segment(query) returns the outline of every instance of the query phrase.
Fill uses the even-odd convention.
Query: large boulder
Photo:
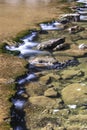
[[[46,49],[44,50],[48,50],[52,49],[52,50],[59,45],[64,43],[65,41],[65,37],[62,38],[54,39],[44,42],[41,43],[37,45],[37,49],[42,50]]]
[[[84,84],[78,83],[75,83],[71,84],[67,86],[63,89],[61,95],[62,93],[62,98],[65,103],[65,104],[70,105],[82,105],[87,103],[87,93],[86,95],[87,90],[87,86]]]

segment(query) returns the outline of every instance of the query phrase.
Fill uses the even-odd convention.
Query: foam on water
[[[76,109],[77,105],[68,105],[68,107],[72,109]]]
[[[6,47],[5,48],[10,51],[19,51],[20,53],[21,58],[22,56],[25,57],[31,55],[35,54],[33,55],[35,55],[39,53],[39,54],[43,52],[42,51],[36,50],[34,50],[30,49],[34,47],[39,43],[33,42],[33,41],[36,36],[37,36],[37,32],[32,32],[31,34],[27,36],[20,40],[24,41],[23,42],[23,44],[21,44],[18,46],[12,46],[6,45]]]
[[[36,78],[36,75],[34,74],[29,74],[24,78],[19,80],[18,83],[20,85],[32,80]]]
[[[23,109],[25,102],[24,100],[16,99],[18,100],[14,100],[13,102],[16,109]]]
[[[17,127],[13,129],[15,130],[24,130],[23,127],[19,126],[15,126]]]
[[[23,90],[21,90],[17,92],[17,95],[20,95],[24,93],[26,91]]]
[[[45,23],[40,24],[41,29],[44,30],[60,30],[64,29],[64,27],[60,22],[54,21],[56,22],[49,23],[43,24]]]
[[[81,21],[87,21],[87,15],[81,15],[80,18]]]
[[[82,11],[87,11],[87,7],[83,6],[85,7],[80,7],[79,10]]]
[[[78,13],[83,15],[86,14],[87,14],[87,11],[78,11]]]
[[[26,77],[26,81],[27,79],[28,81],[36,78],[36,75],[34,74],[30,74]]]
[[[83,3],[87,4],[87,0],[76,0],[78,1],[76,2]]]
[[[28,41],[33,41],[37,36],[37,32],[32,32],[32,33],[26,36],[22,39],[21,40],[25,42]]]

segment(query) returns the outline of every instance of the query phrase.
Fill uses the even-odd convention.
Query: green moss
[[[11,127],[10,124],[5,122],[5,123],[0,124],[0,130],[10,130]]]
[[[81,7],[82,7],[86,4],[84,3],[82,3],[78,2],[77,1],[76,6]]]
[[[33,30],[24,30],[18,33],[15,38],[11,39],[14,41],[18,42],[22,42],[21,39],[22,38],[25,36],[29,35],[32,31],[36,31],[36,29],[31,29]]]
[[[21,53],[18,51],[10,51],[5,49],[5,45],[6,47],[7,43],[1,43],[0,46],[0,53],[4,53],[11,54],[15,56],[19,55]]]

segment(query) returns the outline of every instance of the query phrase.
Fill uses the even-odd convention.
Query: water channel
[[[25,18],[24,22],[23,20],[23,24],[31,23],[33,23],[37,21],[37,17],[39,16],[38,12],[40,12],[42,16],[42,19],[40,20],[43,20],[43,16],[45,15],[46,12],[46,16],[45,18],[48,18],[47,11],[45,12],[42,9],[43,8],[45,7],[46,10],[46,8],[50,11],[51,6],[55,5],[56,1],[49,0],[47,1],[43,0],[39,1],[40,0],[34,0],[30,1],[28,0],[24,1],[20,0],[14,2],[13,0],[6,0],[4,1],[0,1],[0,4],[2,7],[8,5],[9,3],[9,9],[8,7],[6,8],[5,9],[3,13],[6,15],[6,10],[7,12],[7,13],[10,13],[10,9],[13,8],[17,10],[16,14],[11,14],[16,16],[17,14],[19,15],[18,12],[22,11],[22,9],[28,8],[26,10],[26,11],[23,10],[23,14],[21,18],[21,21]],[[34,73],[33,70],[31,73],[27,73],[24,77],[17,79],[17,91],[13,97],[11,99],[11,103],[12,101],[13,105],[11,109],[11,125],[13,129],[14,130],[27,130],[26,125],[25,118],[24,107],[28,99],[21,96],[26,93],[25,87],[24,86],[26,85],[27,81],[28,83],[36,79],[37,79],[37,77]],[[36,39],[37,39],[37,35],[39,35],[39,32],[37,31],[31,31],[31,33],[30,34],[26,36],[21,39],[22,43],[21,43],[18,45],[12,46],[6,45],[6,50],[8,50],[12,52],[17,51],[19,51],[20,52],[19,57],[22,58],[28,58],[32,56],[41,55],[48,55],[48,53],[47,51],[43,51],[32,49],[35,47],[39,44]],[[65,67],[77,65],[79,64],[77,60],[75,58],[74,60],[70,60],[63,63],[59,63],[59,62],[54,64],[54,65],[49,66],[49,69],[64,69]],[[53,23],[41,24],[40,25],[42,30],[63,30],[63,28],[59,28],[61,27],[58,25],[63,24],[56,21],[51,22]],[[86,4],[85,6],[77,9],[76,10],[80,15],[80,19],[81,21],[85,21],[87,20],[86,11],[87,9]],[[19,21],[17,24],[18,27],[20,23],[20,25],[19,29],[23,27],[24,28],[29,26],[23,25]],[[28,19],[31,18],[31,13],[26,12],[29,11],[29,7],[31,12],[34,11],[33,13],[35,16],[32,17],[35,19]],[[9,29],[12,29],[8,25],[8,30],[10,34],[11,33]],[[15,20],[14,18],[12,21],[8,21],[11,22],[14,24]],[[40,7],[42,11],[37,11],[40,9]],[[19,20],[19,16],[18,15],[18,19],[16,20]],[[34,13],[35,11],[36,13],[35,15]],[[4,17],[7,19],[9,18]],[[20,8],[22,6],[21,10]],[[8,11],[7,11],[7,8],[8,8]],[[14,31],[16,29],[15,27]],[[31,66],[33,66],[32,63]],[[12,30],[14,33],[13,29]],[[21,4],[21,6],[19,5]],[[0,15],[1,17],[1,13]],[[9,24],[5,24],[7,25]],[[4,28],[6,29],[6,27]],[[18,7],[18,10],[17,9]],[[32,10],[33,9],[35,10]],[[25,17],[26,16],[26,19]],[[14,22],[13,21],[14,19]],[[27,21],[28,20],[30,21]]]

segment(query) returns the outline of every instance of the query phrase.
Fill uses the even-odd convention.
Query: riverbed
[[[9,84],[15,83],[14,88],[15,89],[11,88],[14,93],[8,97],[11,104],[9,109],[10,113],[9,117],[3,119],[10,124],[13,130],[23,130],[27,129],[34,130],[32,129],[38,130],[55,129],[65,130],[63,129],[70,130],[83,128],[81,129],[83,130],[87,128],[86,122],[87,118],[87,93],[86,95],[87,87],[87,69],[86,65],[87,61],[86,59],[87,55],[87,37],[86,33],[87,29],[86,18],[86,14],[87,6],[79,5],[74,7],[70,6],[73,11],[71,14],[66,14],[66,12],[62,15],[63,19],[57,19],[57,16],[53,21],[43,23],[45,19],[38,25],[39,29],[35,28],[34,31],[31,23],[32,30],[30,30],[28,34],[20,38],[19,37],[19,42],[15,41],[11,42],[3,43],[4,44],[0,50],[5,53],[2,57],[2,67],[4,71],[0,76],[6,78],[8,77],[7,82],[5,78],[4,80]],[[21,63],[25,60],[27,65]],[[8,80],[12,74],[13,79]],[[15,5],[17,4],[11,1],[10,3]],[[46,4],[45,0],[44,2],[46,7],[50,1]],[[13,57],[15,62],[11,62],[11,61]],[[16,62],[19,65],[16,69]],[[21,74],[21,69],[23,70],[23,74]],[[15,59],[13,55],[16,55]],[[5,83],[3,80],[3,85]],[[23,69],[19,67],[25,68]],[[41,19],[40,18],[39,23]],[[45,20],[48,21],[48,19]],[[10,121],[7,120],[10,119]],[[61,11],[60,14],[61,16]],[[6,59],[5,57],[6,54]],[[10,64],[9,62],[10,59]],[[10,73],[9,71],[10,68]]]

